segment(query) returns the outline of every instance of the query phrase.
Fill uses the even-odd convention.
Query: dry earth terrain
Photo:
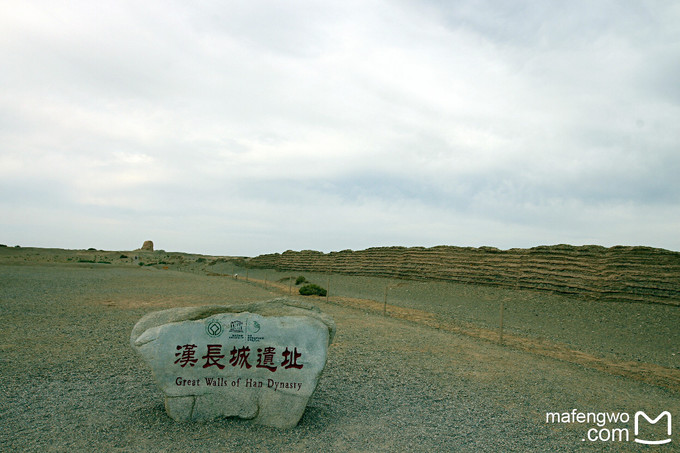
[[[657,248],[620,246],[614,247],[557,245],[520,249],[501,250],[490,247],[479,248],[442,246],[429,248],[417,247],[380,247],[357,251],[349,250],[325,254],[308,250],[299,252],[289,251],[279,254],[262,255],[248,260],[249,267],[324,272],[330,269],[335,273],[355,275],[404,278],[414,280],[435,280],[520,289],[528,289],[577,296],[588,299],[622,302],[627,301],[680,305],[680,253]]]
[[[523,451],[680,451],[680,378],[677,306],[665,304],[621,303],[553,294],[532,290],[517,290],[448,282],[405,281],[391,278],[303,272],[307,279],[331,288],[329,298],[310,299],[335,319],[338,329],[322,379],[298,427],[280,431],[229,418],[201,424],[175,423],[164,413],[162,395],[128,342],[132,326],[147,312],[168,307],[267,300],[296,289],[287,270],[240,268],[242,261],[165,252],[131,252],[73,251],[0,247],[0,451]],[[673,416],[672,443],[653,448],[633,442],[633,415],[638,410],[654,416],[668,410]],[[630,413],[631,421],[599,427],[592,423],[546,423],[546,412],[571,412],[574,408],[579,412]],[[630,442],[591,442],[585,438],[589,429],[629,429]],[[498,344],[496,320],[501,298],[508,308],[504,345]],[[665,432],[660,425],[645,426],[649,438],[661,438]],[[645,335],[657,340],[643,343]]]

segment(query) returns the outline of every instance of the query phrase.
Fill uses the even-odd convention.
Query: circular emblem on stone
[[[212,320],[207,323],[205,331],[211,337],[218,337],[222,334],[223,330],[223,328],[220,322],[216,320]]]

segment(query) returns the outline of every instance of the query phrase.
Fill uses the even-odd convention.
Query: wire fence
[[[387,314],[396,307],[428,313],[443,322],[462,325],[472,325],[496,332],[494,341],[503,342],[510,334],[556,342],[620,360],[645,361],[680,370],[680,307],[655,304],[600,302],[544,292],[437,281],[415,281],[390,278],[347,275],[324,272],[305,272],[268,269],[248,268],[229,262],[214,266],[215,271],[241,280],[272,287],[275,283],[277,288],[294,297],[300,297],[295,280],[301,277],[328,290],[326,300],[337,302],[344,298],[363,300]]]

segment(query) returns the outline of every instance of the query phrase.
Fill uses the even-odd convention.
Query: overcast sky
[[[28,246],[130,250],[151,238],[157,249],[225,255],[248,255],[306,249],[328,251],[389,245],[529,247],[546,244],[646,245],[680,251],[680,3],[673,1],[351,1],[53,1],[11,0],[0,3],[0,244]]]

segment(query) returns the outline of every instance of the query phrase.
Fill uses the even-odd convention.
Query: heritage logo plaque
[[[270,426],[283,427],[296,426],[325,366],[328,348],[335,330],[332,319],[309,305],[281,299],[247,306],[195,307],[166,310],[149,314],[137,323],[131,336],[131,344],[151,368],[156,383],[164,394],[166,410],[171,417],[179,421],[211,419],[222,416],[237,416]]]

